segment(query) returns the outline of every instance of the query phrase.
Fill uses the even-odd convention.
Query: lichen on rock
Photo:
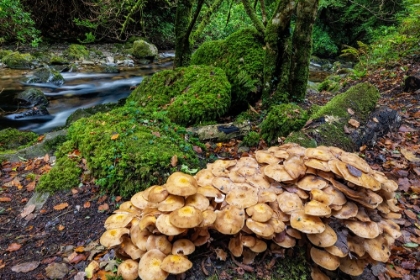
[[[137,40],[133,42],[133,44],[132,53],[134,57],[141,59],[142,58],[153,59],[157,58],[158,54],[158,50],[156,46],[143,40]]]
[[[190,125],[213,121],[226,113],[230,105],[231,100],[230,91],[231,88],[224,71],[216,67],[200,65],[201,66],[193,65],[195,66],[177,68],[173,70],[160,71],[149,78],[146,78],[138,88],[132,92],[127,101],[135,102],[147,111],[152,112],[158,110],[163,110],[168,112],[168,117],[174,122],[181,125]]]

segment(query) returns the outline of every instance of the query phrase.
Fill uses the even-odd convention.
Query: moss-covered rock
[[[87,108],[82,108],[78,109],[71,114],[67,119],[66,122],[66,126],[69,126],[76,121],[82,118],[86,118],[91,116],[97,113],[103,113],[111,111],[111,110],[122,106],[121,104],[117,103],[108,103],[104,104],[101,104],[97,105]]]
[[[64,81],[64,79],[62,75],[56,70],[46,65],[45,66],[34,71],[33,75],[27,80],[27,83],[51,83],[55,85],[59,86],[63,85]]]
[[[33,69],[34,66],[32,62],[33,58],[29,53],[22,54],[18,52],[12,52],[2,58],[3,63],[7,65],[9,68],[14,69]]]
[[[52,55],[54,56],[51,56],[49,60],[49,64],[54,65],[62,65],[69,64],[69,61],[65,58],[62,56]]]
[[[263,77],[264,45],[264,40],[255,29],[248,28],[238,31],[232,34],[224,40],[213,41],[202,44],[192,56],[191,64],[200,65],[211,65],[222,68],[226,73],[228,79],[232,86],[232,103],[231,108],[233,112],[240,112],[247,109],[247,104],[260,98]]]
[[[308,119],[308,115],[306,111],[301,108],[297,105],[292,103],[283,104],[272,106],[267,116],[261,124],[261,134],[264,140],[271,142],[275,140],[279,137],[286,136],[291,132],[300,130],[305,124]]]
[[[157,58],[158,54],[158,50],[156,46],[143,40],[137,40],[133,42],[133,44],[132,53],[134,57],[141,59],[142,58],[153,59]]]
[[[0,60],[4,57],[12,53],[13,51],[10,50],[0,49]]]
[[[88,58],[89,56],[89,52],[86,48],[85,46],[77,44],[71,44],[64,52],[64,56],[65,54],[68,59],[73,59]]]
[[[191,143],[185,141],[186,129],[172,124],[162,113],[148,114],[132,104],[104,113],[99,113],[87,118],[83,118],[73,123],[68,130],[67,140],[56,153],[57,158],[69,157],[66,155],[76,150],[80,152],[80,156],[86,159],[87,165],[91,173],[97,179],[96,183],[109,191],[126,197],[155,184],[163,184],[169,175],[184,164],[192,168],[198,167],[198,161]],[[67,165],[68,161],[58,161],[51,171],[63,169],[62,163]],[[53,178],[45,176],[42,186],[52,186]],[[175,155],[178,159],[177,166],[171,165],[171,160]],[[73,179],[80,174],[72,169]],[[68,182],[67,186],[74,185],[76,182]]]
[[[48,106],[49,102],[47,98],[44,93],[40,89],[34,88],[30,88],[18,93],[15,97],[15,99],[19,102],[19,106],[22,107],[27,108],[31,108],[35,106],[38,106],[43,107]]]
[[[376,87],[368,83],[361,83],[352,87],[344,93],[337,95],[325,105],[316,110],[310,117],[313,121],[305,129],[305,133],[293,134],[286,138],[286,142],[296,142],[305,146],[310,146],[314,141],[317,145],[336,146],[348,151],[358,150],[357,146],[345,131],[351,129],[348,121],[352,118],[360,122],[361,125],[365,124],[368,118],[370,112],[374,110],[380,96],[379,92]],[[296,137],[299,138],[297,142]]]
[[[8,128],[6,129],[0,130],[0,153],[6,153],[12,151],[10,150],[15,150],[23,148],[29,146],[33,144],[37,141],[38,136],[36,133],[30,132],[20,131],[16,129],[12,128]]]
[[[172,70],[161,71],[144,80],[137,89],[132,92],[127,101],[135,102],[147,111],[152,112],[158,110],[167,110],[169,119],[178,124],[185,125],[199,124],[201,122],[206,122],[213,121],[226,113],[230,105],[231,100],[230,91],[230,85],[223,70],[215,67],[202,65],[200,66],[195,65],[188,67],[183,67]]]
[[[327,91],[333,93],[337,93],[342,87],[340,83],[341,77],[338,75],[330,75],[322,82],[318,85],[318,90],[321,91]]]

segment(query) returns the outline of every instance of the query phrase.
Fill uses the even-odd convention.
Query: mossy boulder
[[[19,106],[22,107],[27,108],[31,108],[37,106],[48,106],[49,102],[47,98],[43,92],[39,89],[35,88],[30,88],[23,91],[24,92],[19,92],[15,97],[15,99],[19,102]]]
[[[69,62],[65,57],[61,56],[60,56],[55,55],[51,56],[49,60],[49,64],[54,65],[64,65],[69,64]]]
[[[337,93],[342,87],[340,82],[341,78],[339,75],[330,75],[323,81],[318,85],[318,91],[327,91],[333,93]]]
[[[292,103],[286,103],[278,105],[272,106],[267,116],[261,124],[261,134],[264,140],[271,142],[275,141],[279,137],[287,136],[290,132],[295,131],[299,131],[305,124],[308,119],[308,115],[306,111],[301,108],[297,105]]]
[[[64,79],[62,75],[56,70],[46,65],[43,67],[35,70],[33,74],[27,81],[27,83],[50,83],[59,86],[63,85],[64,81]]]
[[[305,133],[300,133],[297,138],[296,135],[291,135],[285,139],[288,142],[295,142],[307,147],[309,142],[311,147],[315,140],[316,145],[336,146],[348,151],[353,151],[359,148],[351,138],[349,132],[354,128],[348,123],[351,118],[359,122],[362,127],[368,119],[369,114],[373,111],[380,97],[378,89],[370,83],[364,83],[360,83],[352,87],[345,92],[338,95],[329,101],[326,105],[319,108],[309,117],[312,121],[305,129]]]
[[[4,57],[12,53],[13,51],[10,50],[0,49],[0,60]]]
[[[64,51],[64,55],[69,59],[75,59],[88,58],[89,56],[89,52],[86,48],[85,46],[77,44],[72,44]]]
[[[164,110],[168,112],[168,117],[174,122],[181,125],[190,125],[213,121],[226,113],[230,105],[231,99],[231,88],[229,83],[223,70],[219,68],[210,66],[200,66],[195,65],[188,67],[182,67],[171,70],[161,71],[144,80],[137,89],[132,92],[127,101],[133,101],[143,108],[147,111],[152,112],[158,110]]]
[[[157,58],[158,54],[158,50],[156,46],[143,40],[137,40],[133,42],[132,55],[136,58],[140,59],[144,58],[149,59],[153,59]]]
[[[36,133],[30,132],[20,131],[16,129],[12,128],[7,128],[0,131],[0,153],[4,153],[23,148],[31,145],[37,142],[38,136]]]
[[[33,69],[34,67],[33,62],[32,64],[33,58],[29,53],[22,54],[18,52],[12,52],[2,58],[2,62],[12,69]]]
[[[240,112],[246,110],[248,103],[255,101],[260,97],[263,77],[264,45],[264,40],[255,29],[249,28],[235,32],[224,40],[213,41],[202,44],[192,56],[191,64],[200,65],[211,65],[222,68],[226,73],[226,75],[232,87],[232,99],[231,110],[234,112]]]
[[[187,133],[185,129],[172,123],[161,113],[149,114],[130,104],[105,113],[99,113],[87,118],[83,118],[73,123],[68,130],[67,141],[60,147],[56,154],[58,159],[65,158],[70,154],[77,164],[83,158],[85,159],[91,175],[96,179],[96,183],[111,192],[127,197],[154,184],[163,184],[171,172],[177,171],[182,164],[195,169],[198,165],[198,160],[194,151],[192,143],[185,141],[184,137]],[[73,182],[67,182],[66,187],[77,186],[79,173],[66,161],[58,161],[50,172],[58,172],[66,166],[72,171]],[[57,183],[52,175],[42,177],[39,186],[40,191],[53,191],[64,186]],[[177,163],[170,160],[174,157],[178,157]]]

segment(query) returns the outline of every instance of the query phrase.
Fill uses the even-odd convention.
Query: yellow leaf
[[[117,132],[115,135],[114,133],[111,137],[111,140],[115,140],[118,139],[119,135]]]
[[[416,162],[414,163],[420,162],[420,158],[417,158],[413,152],[408,150],[409,149],[401,148],[400,152],[402,153],[405,158],[411,162]]]
[[[97,261],[93,260],[85,269],[85,276],[90,279],[91,278],[92,278],[94,273],[98,268],[99,270],[99,263]]]

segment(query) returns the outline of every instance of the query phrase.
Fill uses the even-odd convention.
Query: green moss
[[[31,55],[27,53],[26,54],[22,54],[18,52],[13,52],[1,58],[3,62],[5,64],[10,68],[15,69],[32,69],[33,67],[32,61],[33,59]]]
[[[89,52],[86,48],[85,46],[77,44],[71,44],[64,53],[69,59],[73,59],[88,58],[89,56]]]
[[[338,75],[330,75],[332,76],[328,76],[324,81],[319,84],[318,89],[320,91],[326,91],[334,93],[338,92],[342,87],[340,81],[341,81],[341,77]]]
[[[213,41],[202,44],[193,55],[191,60],[191,64],[204,65],[212,65],[222,68],[226,73],[228,79],[232,86],[232,100],[231,111],[240,112],[247,109],[247,104],[258,99],[261,93],[263,74],[264,50],[264,42],[255,29],[248,28],[236,32],[232,34],[224,40]]]
[[[297,131],[290,133],[286,138],[284,142],[287,143],[296,143],[304,147],[308,148],[317,146],[317,142],[313,139],[309,137],[304,133],[301,131]]]
[[[0,60],[4,57],[12,53],[12,52],[13,51],[9,50],[0,49]]]
[[[213,121],[227,112],[230,105],[230,85],[222,69],[210,66],[192,66],[184,68],[182,67],[174,70],[161,71],[146,79],[142,83],[129,97],[127,101],[133,101],[144,108],[147,111],[152,112],[158,110],[167,110],[169,118],[174,122],[183,125],[190,125]]]
[[[292,103],[284,104],[272,106],[267,116],[261,124],[261,134],[264,140],[271,142],[282,136],[286,136],[293,131],[297,131],[302,128],[308,119],[308,115],[306,111],[300,108],[298,105]]]
[[[250,147],[253,147],[258,145],[260,140],[260,134],[254,131],[251,131],[244,137],[242,143],[240,144],[246,146]]]
[[[156,58],[158,54],[158,50],[156,46],[143,40],[138,40],[133,42],[133,48],[132,53],[134,57],[139,58],[152,58],[152,59]]]
[[[39,182],[36,187],[37,192],[54,192],[59,190],[63,190],[70,189],[79,185],[80,181],[80,177],[82,170],[81,168],[77,166],[78,162],[77,159],[71,159],[66,155],[58,159],[54,167],[49,172],[41,177]]]
[[[50,58],[49,63],[52,65],[59,65],[68,64],[69,62],[65,58],[61,56],[54,55]]]
[[[29,146],[37,142],[38,134],[31,132],[20,131],[16,129],[12,128],[8,128],[6,129],[0,130],[0,153],[10,152],[10,150],[18,150]]]
[[[380,95],[378,89],[374,86],[367,82],[365,83],[360,83],[352,87],[347,91],[334,97],[333,99],[314,113],[311,117],[311,119],[316,119],[323,116],[330,115],[349,119],[350,115],[346,109],[351,108],[355,113],[355,117],[362,120],[366,119],[367,115],[374,109],[379,99]]]
[[[87,118],[83,118],[73,123],[68,130],[68,139],[56,153],[57,158],[66,158],[68,152],[77,149],[86,160],[88,168],[96,179],[97,184],[111,192],[127,197],[154,184],[163,184],[168,176],[180,166],[184,164],[191,168],[198,167],[198,160],[193,150],[191,143],[185,141],[184,137],[187,132],[184,128],[172,124],[163,114],[155,113],[147,113],[130,104],[106,113],[99,113]],[[179,166],[172,167],[171,160],[172,156],[177,156]],[[51,186],[53,177],[46,177],[44,185]],[[52,168],[58,172],[62,167],[58,164]],[[200,145],[194,141],[194,145]]]

